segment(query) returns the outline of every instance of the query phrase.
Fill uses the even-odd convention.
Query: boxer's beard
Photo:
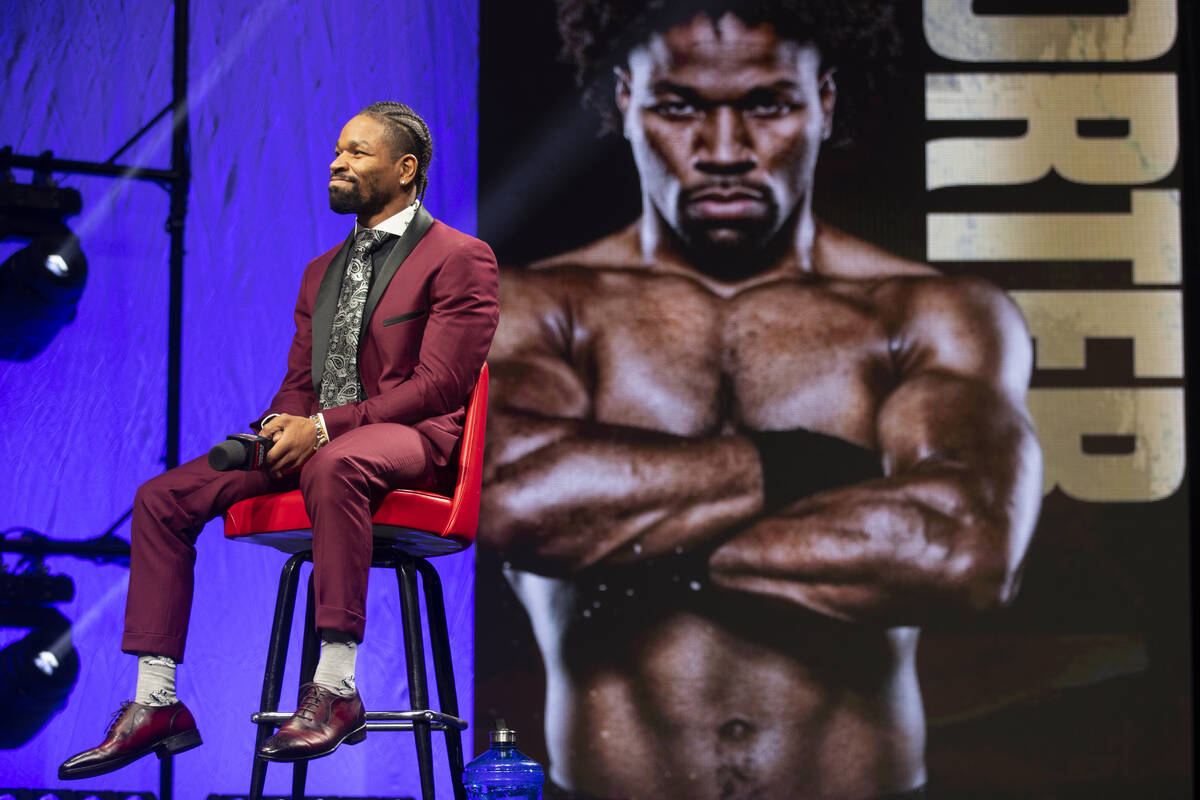
[[[369,215],[383,206],[382,202],[371,193],[364,190],[362,185],[357,179],[347,178],[348,184],[330,185],[329,190],[329,202],[331,210],[339,214],[364,214]]]
[[[786,221],[780,225],[780,209],[774,197],[768,193],[764,197],[766,208],[763,214],[743,218],[718,220],[699,218],[689,214],[683,201],[677,211],[678,227],[672,231],[693,265],[699,270],[720,280],[733,281],[749,277],[770,267],[773,262],[781,256],[789,244],[781,233],[788,228]]]

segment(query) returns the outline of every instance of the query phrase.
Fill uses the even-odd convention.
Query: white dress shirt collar
[[[402,236],[411,222],[420,204],[419,199],[403,210],[388,218],[372,228],[397,236]],[[361,228],[356,220],[354,231],[356,237]]]

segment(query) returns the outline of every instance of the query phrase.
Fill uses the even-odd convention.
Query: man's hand
[[[270,439],[274,442],[267,455],[267,468],[276,476],[299,469],[315,452],[317,440],[317,432],[315,424],[308,418],[284,414],[280,414],[261,427],[260,435]]]

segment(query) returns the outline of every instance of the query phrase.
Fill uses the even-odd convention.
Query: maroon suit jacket
[[[435,465],[445,467],[462,432],[466,400],[484,363],[498,320],[497,262],[488,244],[433,219],[422,205],[382,266],[377,264],[363,315],[364,324],[359,347],[359,371],[367,399],[323,411],[330,439],[361,425],[380,422],[400,423],[412,426],[428,440]],[[276,396],[254,427],[269,413],[309,416],[317,412],[317,395],[342,278],[354,236],[310,262],[304,271],[295,312],[296,329],[289,353],[287,373]]]

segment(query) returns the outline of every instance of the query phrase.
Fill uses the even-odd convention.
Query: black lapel
[[[328,347],[332,323],[335,313],[342,280],[354,240],[353,230],[331,261],[322,279],[314,305],[311,321],[312,329],[312,376],[314,389],[318,394]]]
[[[362,316],[359,341],[360,351],[369,321],[384,292],[401,265],[432,226],[434,219],[421,204],[403,235],[393,248],[383,266],[375,271]]]

